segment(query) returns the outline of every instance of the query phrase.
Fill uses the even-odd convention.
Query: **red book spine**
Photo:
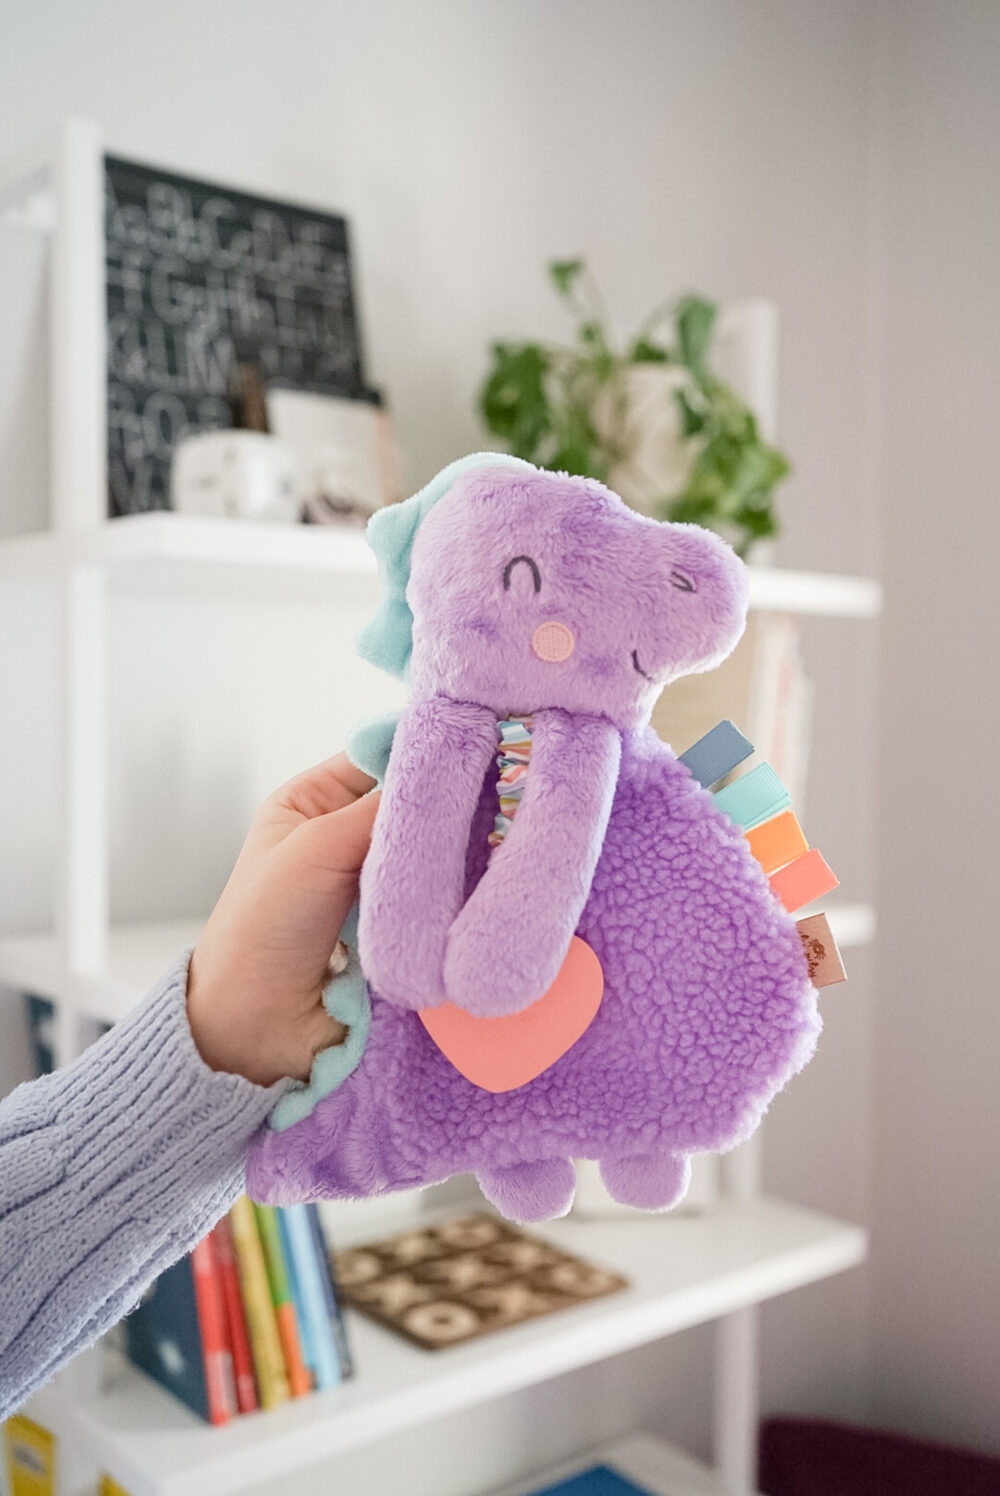
[[[206,1238],[193,1249],[191,1259],[210,1422],[215,1425],[226,1423],[236,1413],[236,1399],[233,1368],[233,1358],[230,1348],[225,1307],[220,1279],[210,1238]]]
[[[228,1218],[224,1217],[213,1230],[211,1239],[222,1288],[234,1368],[237,1403],[240,1413],[257,1412],[259,1405],[248,1326],[242,1294],[231,1227]]]

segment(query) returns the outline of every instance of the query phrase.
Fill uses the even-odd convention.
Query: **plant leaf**
[[[645,336],[639,336],[630,348],[626,356],[628,361],[634,363],[668,363],[672,361],[670,353],[664,348]]]
[[[676,323],[680,360],[700,379],[707,373],[707,360],[717,309],[716,304],[696,295],[689,295],[682,299],[676,312]]]
[[[677,388],[672,393],[680,415],[681,427],[681,435],[686,438],[700,433],[705,429],[706,421],[705,415],[693,407],[686,392],[681,388]]]
[[[712,529],[710,522],[715,508],[714,501],[709,497],[699,497],[685,494],[678,497],[659,501],[657,508],[670,521],[680,523],[696,523]]]
[[[679,365],[681,386],[672,390],[683,438],[690,442],[693,458],[682,492],[654,500],[654,511],[671,521],[699,524],[724,536],[744,557],[758,538],[779,533],[773,491],[791,469],[785,455],[762,439],[755,415],[742,398],[711,371],[710,357],[717,312],[716,304],[695,293],[658,307],[636,332],[626,354],[619,353],[609,332],[601,298],[589,280],[580,284],[586,265],[581,258],[550,262],[547,271],[558,294],[570,300],[577,323],[577,338],[572,344],[494,343],[491,349],[491,363],[480,391],[479,408],[488,426],[514,453],[547,468],[607,480],[612,467],[632,454],[635,438],[625,419],[594,419],[602,401],[610,401],[613,415],[618,409],[615,382],[633,365],[647,363]],[[674,347],[663,344],[668,316],[674,318]]]
[[[492,347],[493,364],[480,391],[480,410],[490,431],[508,443],[516,455],[532,460],[540,445],[552,429],[552,418],[545,381],[548,364],[547,352],[537,344],[513,345],[498,343]]]
[[[549,275],[557,291],[564,296],[569,295],[573,288],[575,282],[584,269],[584,261],[580,258],[550,262],[548,266]]]

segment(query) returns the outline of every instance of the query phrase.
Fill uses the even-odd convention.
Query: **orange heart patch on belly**
[[[603,971],[595,952],[582,939],[574,936],[562,967],[549,989],[536,1001],[518,1013],[497,1017],[475,1017],[453,1003],[418,1011],[420,1019],[437,1046],[463,1076],[477,1086],[493,1093],[507,1092],[529,1083],[563,1056],[584,1033],[596,1015],[603,996]]]

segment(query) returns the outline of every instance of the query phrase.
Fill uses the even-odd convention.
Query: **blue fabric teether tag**
[[[678,757],[696,780],[707,790],[743,762],[753,751],[753,744],[739,731],[731,720],[725,718],[682,754]]]

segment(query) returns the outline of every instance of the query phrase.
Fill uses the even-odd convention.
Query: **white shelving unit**
[[[106,1388],[72,1366],[32,1401],[29,1411],[53,1427],[86,1468],[109,1470],[133,1496],[220,1496],[301,1468],[709,1320],[718,1321],[714,1468],[711,1472],[645,1438],[618,1445],[654,1491],[751,1496],[757,1408],[755,1306],[768,1298],[849,1268],[866,1255],[862,1229],[757,1195],[753,1159],[728,1173],[727,1200],[717,1213],[695,1218],[556,1223],[543,1229],[552,1239],[623,1274],[633,1286],[613,1298],[431,1357],[359,1318],[350,1323],[359,1374],[348,1386],[216,1429],[205,1427],[134,1369],[121,1364]],[[0,172],[0,219],[51,236],[51,526],[46,532],[0,540],[0,578],[29,578],[57,590],[62,626],[60,838],[54,927],[0,938],[0,983],[50,996],[58,1002],[57,1059],[69,1063],[92,1035],[94,1019],[114,1020],[127,1010],[198,931],[198,921],[110,924],[107,795],[107,600],[110,586],[242,588],[299,598],[304,587],[338,600],[375,599],[376,565],[360,534],[153,514],[109,521],[106,517],[101,141],[96,127],[72,121],[57,139]],[[751,606],[834,618],[871,619],[880,612],[880,587],[871,579],[752,568]],[[842,945],[864,944],[874,936],[874,911],[867,905],[842,905],[833,916]],[[62,1496],[84,1490],[68,1474]],[[773,346],[760,366],[773,369]]]
[[[768,1298],[851,1267],[865,1258],[866,1238],[862,1230],[783,1203],[760,1199],[741,1205],[729,1202],[717,1214],[670,1221],[582,1222],[569,1219],[535,1229],[556,1244],[624,1274],[632,1287],[600,1302],[441,1353],[427,1354],[359,1316],[351,1316],[350,1331],[360,1374],[341,1388],[211,1430],[143,1374],[120,1361],[106,1390],[64,1392],[59,1382],[36,1399],[37,1413],[69,1429],[98,1467],[110,1470],[133,1496],[228,1496],[257,1481],[282,1475],[291,1482],[295,1469],[345,1454],[359,1447],[696,1325],[741,1311]]]

